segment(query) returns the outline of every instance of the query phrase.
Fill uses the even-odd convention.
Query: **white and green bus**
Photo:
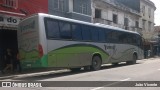
[[[20,22],[19,26],[18,35],[18,45],[21,58],[21,62],[22,66],[24,69],[31,68],[46,68],[50,67],[59,68],[68,68],[72,70],[79,70],[83,67],[92,69],[93,70],[97,70],[101,68],[101,65],[110,63],[113,64],[117,64],[121,62],[127,62],[128,64],[132,64],[136,63],[136,60],[141,59],[144,57],[143,50],[142,39],[140,35],[138,33],[121,29],[116,27],[105,25],[101,25],[70,19],[62,17],[40,13],[31,16],[27,18]]]

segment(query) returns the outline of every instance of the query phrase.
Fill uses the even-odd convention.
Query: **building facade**
[[[157,42],[160,47],[160,26],[154,26],[154,32],[152,40],[153,41]]]
[[[94,23],[100,23],[114,26],[122,28],[127,30],[136,31],[140,33],[142,33],[140,26],[139,21],[141,17],[139,12],[131,8],[127,7],[123,4],[122,4],[116,0],[93,0],[92,7],[92,15],[93,15],[92,19]]]
[[[117,0],[118,2],[123,4],[130,8],[132,8],[132,9],[137,11],[137,13],[138,11],[141,17],[139,20],[139,29],[140,27],[142,31],[141,34],[145,41],[144,44],[144,49],[146,53],[149,49],[152,53],[151,52],[151,56],[155,55],[156,47],[155,48],[156,44],[156,41],[153,39],[155,39],[154,24],[154,12],[156,9],[155,4],[149,0]]]
[[[154,37],[153,33],[154,35],[154,24],[155,26],[154,19],[154,12],[156,9],[155,4],[149,0],[140,0],[140,5],[141,13],[140,11],[141,16],[141,20],[140,18],[141,24],[142,25],[141,28],[142,26],[143,36],[144,38],[149,41],[150,40]]]
[[[92,9],[92,21],[95,23],[101,23],[116,26],[127,30],[136,31],[140,33],[146,40],[151,40],[152,36],[153,38],[154,26],[154,12],[156,9],[154,3],[149,0],[93,0]]]
[[[132,9],[138,11],[136,12],[140,12],[140,0],[115,0],[118,2],[125,5],[126,6]]]
[[[140,28],[142,28],[142,34],[143,38],[144,38],[148,41],[149,41],[153,38],[154,28],[154,12],[156,9],[155,5],[152,1],[148,0],[116,0],[119,2],[125,5],[130,8],[132,8],[132,9],[137,11],[137,13],[138,11],[141,17],[139,21],[140,25]]]
[[[88,22],[91,22],[91,0],[48,0],[49,4],[48,6],[49,8],[49,14],[51,14],[64,17],[75,19]]]

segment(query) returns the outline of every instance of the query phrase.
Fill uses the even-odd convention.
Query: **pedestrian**
[[[3,51],[1,47],[0,49],[0,70],[2,71],[4,67],[4,63],[3,56]]]
[[[12,71],[13,73],[13,54],[11,50],[12,49],[7,48],[7,50],[4,57],[5,58],[6,66],[2,71],[4,74],[9,68],[11,73]]]
[[[151,50],[148,50],[148,56],[150,59],[151,55]]]
[[[21,73],[21,69],[20,56],[18,51],[17,53],[16,60],[16,64],[18,72]]]

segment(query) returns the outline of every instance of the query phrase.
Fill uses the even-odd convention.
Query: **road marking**
[[[99,87],[95,88],[90,90],[98,90],[103,88],[105,87]]]
[[[127,78],[125,79],[119,81],[127,81],[131,79],[129,78]]]
[[[105,85],[104,86],[91,89],[92,90],[97,90],[102,89],[108,86],[120,83],[122,81],[127,81],[131,79],[132,78],[125,78],[127,79],[123,79],[119,81],[109,84]]]

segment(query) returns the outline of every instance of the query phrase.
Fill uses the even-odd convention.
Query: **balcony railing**
[[[95,23],[99,23],[108,25],[112,25],[112,21],[106,20],[107,19],[98,18],[94,18],[93,21]]]

